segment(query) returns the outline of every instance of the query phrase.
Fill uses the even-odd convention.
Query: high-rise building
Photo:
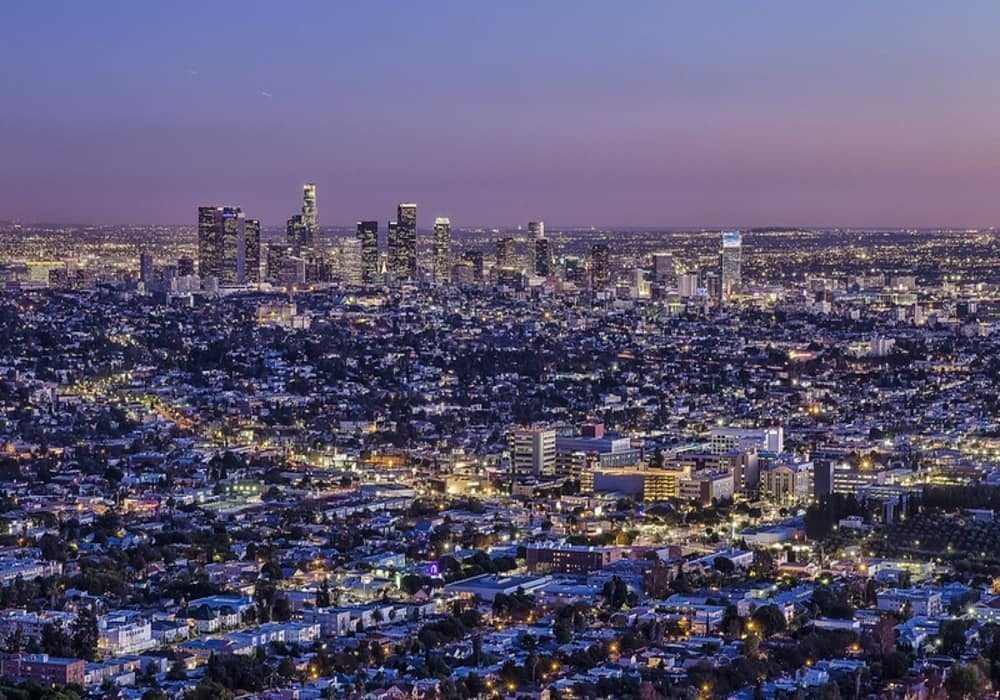
[[[563,274],[566,281],[574,283],[576,285],[582,285],[586,283],[586,272],[584,260],[577,256],[567,256],[562,257],[561,265],[563,270]]]
[[[261,280],[261,256],[260,239],[261,225],[259,219],[247,219],[245,223],[245,263],[244,282],[248,284],[259,284]]]
[[[640,299],[649,298],[651,292],[650,288],[650,284],[646,278],[646,270],[639,268],[634,268],[630,273],[630,296],[634,299]]]
[[[508,237],[497,239],[496,246],[496,267],[506,269],[512,269],[517,266],[516,243],[514,238]]]
[[[139,275],[140,281],[148,287],[153,282],[154,266],[153,257],[151,253],[143,251],[140,255]]]
[[[328,251],[318,250],[314,248],[306,248],[300,255],[305,265],[307,283],[325,283],[333,281],[336,271],[329,255]]]
[[[286,244],[270,244],[268,248],[266,270],[267,281],[272,284],[283,286],[291,286],[306,283],[306,262],[304,258],[294,255],[294,247]]]
[[[281,277],[281,273],[286,261],[291,255],[291,245],[272,243],[268,245],[265,270],[265,277],[267,282],[274,284],[278,283]]]
[[[552,273],[552,251],[550,241],[546,238],[542,237],[534,238],[534,274],[541,277],[549,277]]]
[[[343,283],[353,285],[361,285],[363,277],[363,242],[357,238],[346,237],[339,240],[339,278]]]
[[[217,276],[221,275],[223,264],[223,245],[221,228],[222,207],[203,206],[198,208],[198,264],[200,277]]]
[[[451,264],[451,244],[452,246],[450,219],[443,217],[437,217],[434,224],[432,245],[433,271],[434,280],[436,284],[443,284],[449,280]]]
[[[721,263],[721,273],[720,296],[722,300],[726,300],[740,293],[742,288],[741,267],[741,256],[742,238],[739,231],[722,232]]]
[[[417,205],[413,203],[400,203],[397,209],[397,220],[389,223],[388,234],[388,261],[389,273],[394,281],[417,278]]]
[[[528,476],[551,475],[555,472],[556,454],[556,433],[555,429],[536,427],[514,429],[511,435],[511,466],[513,474],[517,476]]]
[[[676,270],[672,253],[667,252],[659,252],[652,255],[653,269],[653,281],[663,287],[672,287],[676,285]]]
[[[697,295],[699,285],[699,275],[696,273],[688,272],[678,276],[678,291],[681,298],[691,298]]]
[[[317,192],[315,183],[306,183],[303,187],[303,200],[301,216],[302,224],[305,228],[307,240],[307,245],[312,245],[318,239],[319,224],[317,204]]]
[[[286,221],[286,239],[287,243],[297,249],[308,246],[309,244],[309,233],[301,214],[296,214]]]
[[[531,274],[538,274],[537,269],[538,268],[537,257],[538,250],[536,244],[537,241],[545,238],[544,227],[544,222],[540,221],[528,221],[528,235],[527,264],[526,270]]]
[[[608,244],[594,244],[591,249],[591,284],[593,288],[599,289],[607,287],[610,282],[610,258]]]
[[[198,209],[198,230],[199,272],[202,277],[214,276],[221,285],[247,284],[247,240],[245,215],[239,207],[203,206]]]
[[[361,245],[361,284],[374,284],[378,277],[379,256],[378,235],[378,221],[357,221],[356,236]]]
[[[402,246],[398,221],[392,220],[387,223],[387,232],[386,271],[393,281],[397,280],[401,277],[405,277],[405,267],[400,259],[401,254],[400,250]]]

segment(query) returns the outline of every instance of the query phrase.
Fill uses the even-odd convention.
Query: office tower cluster
[[[388,271],[393,281],[416,280],[417,276],[417,205],[413,203],[400,203],[397,208],[397,219],[388,223],[387,234]]]
[[[219,285],[240,285],[255,284],[260,281],[260,220],[248,219],[239,207],[225,206],[203,206],[198,208],[198,240],[199,272],[201,276],[214,278]]]
[[[354,237],[341,238],[329,251],[322,244],[319,232],[316,185],[304,185],[301,211],[287,221],[285,241],[270,243],[262,257],[260,221],[246,218],[239,207],[199,207],[198,272],[224,286],[250,285],[264,282],[283,287],[338,280],[347,285],[370,285],[427,282],[439,285],[451,283],[467,285],[489,282],[501,288],[526,289],[532,276],[538,285],[558,274],[562,280],[594,291],[637,299],[675,294],[681,299],[729,302],[742,292],[742,234],[738,231],[722,232],[718,269],[703,271],[682,269],[671,251],[653,253],[650,268],[626,268],[627,275],[613,275],[610,245],[606,242],[591,243],[587,256],[565,255],[557,259],[543,221],[528,221],[527,234],[502,235],[495,240],[494,253],[486,265],[481,251],[465,250],[456,255],[450,218],[435,218],[424,265],[420,264],[416,203],[399,203],[395,218],[387,223],[384,255],[380,245],[378,221],[358,220]],[[148,285],[153,276],[152,258],[144,254],[140,262],[140,279]]]
[[[286,221],[284,239],[262,246],[260,221],[246,218],[239,206],[199,206],[198,251],[198,275],[224,287],[252,285],[265,282],[273,286],[289,288],[303,285],[336,281],[351,285],[370,285],[431,282],[437,284],[483,284],[488,268],[498,284],[523,287],[526,276],[549,277],[555,274],[554,252],[542,221],[528,222],[527,256],[522,253],[522,239],[507,235],[497,242],[495,258],[492,265],[484,264],[483,252],[471,250],[455,253],[452,225],[449,217],[435,217],[425,261],[422,265],[416,203],[406,202],[398,204],[395,218],[387,222],[383,244],[380,240],[379,222],[373,219],[357,221],[354,236],[342,237],[328,247],[320,229],[316,183],[303,185],[301,209]],[[146,283],[153,278],[152,257],[144,254],[140,262],[140,278]],[[606,280],[607,256],[605,252],[601,278]]]
[[[336,281],[350,285],[370,285],[416,283],[473,285],[487,283],[506,289],[523,290],[530,286],[569,283],[592,291],[596,298],[663,298],[667,294],[676,294],[681,300],[730,301],[742,292],[742,234],[738,231],[722,231],[718,268],[705,270],[684,269],[671,251],[653,253],[649,267],[612,264],[612,248],[607,240],[592,241],[582,254],[557,254],[552,239],[547,236],[544,220],[530,220],[525,229],[497,233],[492,253],[456,248],[452,223],[449,217],[435,217],[429,238],[421,245],[415,202],[398,203],[395,218],[388,221],[381,240],[378,220],[357,220],[354,235],[335,239],[328,248],[320,230],[316,184],[304,184],[300,210],[286,221],[284,241],[272,242],[262,249],[260,221],[246,218],[239,207],[199,207],[198,272],[224,286],[254,285],[263,281],[279,288]],[[140,277],[144,282],[153,278],[152,258],[141,259]]]
[[[318,217],[316,184],[308,183],[303,186],[303,201],[300,213],[293,215],[286,223],[286,239],[288,244],[298,251],[309,248],[315,244],[318,233]]]
[[[669,292],[675,292],[683,300],[701,299],[724,304],[739,296],[743,290],[742,267],[742,234],[738,231],[723,231],[721,235],[721,242],[718,268],[703,270],[683,268],[671,252],[657,252],[652,255],[648,281],[650,294],[659,297]],[[633,289],[638,289],[639,280],[635,279],[632,285]]]

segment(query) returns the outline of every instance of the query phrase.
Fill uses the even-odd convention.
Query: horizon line
[[[545,222],[545,227],[554,233],[567,231],[606,230],[663,232],[668,233],[712,233],[730,230],[749,231],[851,231],[871,232],[934,231],[950,232],[995,231],[1000,225],[919,224],[915,225],[794,224],[718,225],[691,225],[687,226],[648,224],[583,224],[567,225],[550,223],[544,219],[537,219]],[[97,223],[71,222],[21,221],[6,219],[0,221],[0,226],[31,227],[74,227],[78,228],[115,227],[197,228],[198,222],[178,223],[128,222],[107,222]],[[517,224],[486,225],[478,224],[453,226],[452,231],[495,231],[510,232],[520,230],[527,232],[527,223]],[[352,230],[356,228],[356,222],[351,224],[320,225],[320,231]],[[263,224],[262,229],[284,229],[281,224]],[[417,229],[431,231],[433,227],[423,228]]]

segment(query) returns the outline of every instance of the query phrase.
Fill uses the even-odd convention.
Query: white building
[[[98,648],[104,655],[115,656],[137,654],[154,647],[156,643],[152,635],[152,627],[150,621],[132,613],[122,611],[103,616],[98,622],[99,635]]]
[[[515,429],[511,435],[511,464],[513,473],[520,476],[548,476],[554,474],[556,459],[556,430],[551,428],[532,427]]]
[[[911,615],[916,615],[932,617],[942,613],[942,597],[940,592],[928,589],[918,589],[914,588],[904,589],[893,588],[881,591],[877,595],[877,608],[881,610],[900,612],[908,611]]]

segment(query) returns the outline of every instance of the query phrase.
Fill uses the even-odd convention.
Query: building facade
[[[450,219],[444,217],[437,217],[434,223],[432,245],[432,268],[435,284],[443,284],[449,281],[451,268],[451,248],[452,244]]]
[[[723,302],[742,292],[742,272],[741,268],[742,246],[742,234],[738,231],[722,232],[721,263],[721,275],[720,294]]]
[[[254,221],[257,228],[251,227],[251,237],[256,230],[256,238],[248,243],[247,230],[247,221],[240,207],[220,206],[204,206],[198,208],[198,238],[199,272],[202,277],[215,277],[221,285],[240,285],[249,283],[254,280],[248,279],[248,268],[252,269],[254,261],[247,256],[256,254],[257,266],[259,270],[259,222]]]

